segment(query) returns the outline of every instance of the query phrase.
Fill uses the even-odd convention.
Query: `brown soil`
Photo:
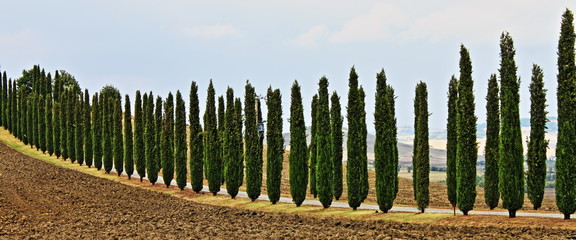
[[[284,239],[295,238],[330,239],[351,238],[366,239],[463,238],[522,238],[555,239],[570,236],[576,236],[576,232],[569,230],[544,228],[516,227],[501,228],[496,226],[472,227],[454,225],[450,226],[443,226],[435,224],[415,224],[335,218],[321,218],[291,214],[271,213],[200,204],[158,192],[131,186],[53,165],[43,161],[28,157],[0,143],[0,239],[194,239],[198,238],[253,239]]]

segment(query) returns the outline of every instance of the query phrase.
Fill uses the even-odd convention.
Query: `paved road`
[[[519,217],[525,216],[526,217],[533,217],[556,218],[564,218],[563,214],[557,213],[532,213],[519,211],[516,215]],[[495,215],[508,216],[508,212],[498,211],[470,211],[469,214],[474,215]],[[395,206],[388,211],[393,212],[401,212],[418,213],[421,211],[414,207],[405,207]],[[453,209],[447,209],[427,208],[425,213],[434,213],[453,214]],[[378,205],[363,204],[357,209],[372,210],[379,210]],[[305,200],[302,204],[317,206],[323,206],[318,200]],[[331,207],[344,208],[350,208],[347,203],[339,202],[333,202]],[[292,198],[281,197],[279,202],[286,203],[293,203]],[[247,192],[239,191],[236,197],[248,198]],[[258,199],[259,200],[269,201],[268,196],[262,193]],[[224,195],[228,194],[225,188],[221,188],[218,194]],[[158,177],[157,184],[164,184],[162,177]],[[203,186],[202,192],[209,192],[208,186]],[[139,178],[139,174],[134,173],[132,177],[135,178]],[[177,185],[174,179],[170,184],[175,186]],[[191,184],[188,182],[186,188],[191,189]],[[461,212],[457,211],[457,214],[462,214]]]

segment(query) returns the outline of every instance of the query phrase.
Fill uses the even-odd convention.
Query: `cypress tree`
[[[489,207],[490,209],[494,209],[498,204],[500,196],[498,189],[498,181],[499,143],[500,120],[499,99],[499,89],[496,75],[492,74],[488,82],[488,89],[486,99],[487,103],[486,107],[487,117],[486,141],[485,152],[485,170],[484,174],[485,178],[485,202]]]
[[[74,115],[75,109],[75,100],[76,96],[74,91],[71,88],[66,91],[67,98],[66,96],[66,127],[67,131],[66,136],[67,136],[66,141],[66,146],[70,160],[73,164],[76,160],[75,141],[76,137],[75,132],[75,113]]]
[[[190,108],[189,112],[190,132],[189,140],[190,148],[189,166],[190,170],[190,175],[191,183],[193,191],[197,193],[201,191],[203,187],[203,131],[200,122],[199,102],[198,95],[198,87],[196,83],[192,81],[189,96],[189,100]]]
[[[279,200],[280,196],[281,177],[282,173],[283,153],[284,151],[283,146],[284,140],[282,134],[282,115],[281,94],[279,89],[272,90],[271,86],[268,90],[266,102],[268,108],[267,117],[267,131],[266,135],[267,141],[267,191],[270,201],[274,204]]]
[[[52,97],[51,93],[46,95],[45,108],[45,115],[44,117],[46,126],[45,131],[45,136],[46,148],[50,156],[54,155],[54,150],[53,129],[53,108]]]
[[[349,86],[347,110],[348,129],[347,150],[348,148],[347,157],[347,186],[348,202],[349,206],[355,210],[358,208],[363,200],[362,191],[362,169],[363,165],[362,162],[364,158],[361,156],[362,142],[362,135],[360,125],[361,110],[358,104],[359,93],[358,84],[358,75],[357,75],[354,67],[352,66],[349,77]]]
[[[428,120],[427,87],[424,82],[419,82],[416,87],[416,96],[414,102],[415,116],[414,127],[415,131],[413,161],[413,179],[415,199],[420,210],[423,213],[429,204],[429,155],[428,132]]]
[[[2,121],[4,129],[7,129],[9,124],[8,119],[8,114],[7,109],[9,108],[10,104],[10,98],[9,93],[10,93],[9,89],[8,82],[6,75],[6,71],[4,71],[2,79],[2,83],[3,89],[2,94],[4,95],[4,99],[5,103],[4,104],[0,110],[3,114],[2,117]]]
[[[544,89],[543,74],[542,70],[538,65],[534,64],[532,70],[532,77],[530,85],[530,90],[531,108],[530,112],[531,116],[530,121],[531,125],[530,139],[528,145],[527,164],[528,162],[527,189],[528,196],[535,210],[541,207],[541,205],[544,195],[546,176],[546,151],[548,147],[548,142],[545,138],[547,117],[546,119],[546,89]]]
[[[5,114],[4,110],[6,106],[7,102],[5,91],[6,89],[6,84],[4,84],[2,80],[2,76],[0,74],[0,125],[6,127],[5,118]]]
[[[4,128],[10,132],[11,133],[12,133],[11,120],[12,116],[11,111],[11,107],[13,104],[12,98],[13,98],[12,84],[11,80],[7,82],[6,78],[3,78],[3,85],[7,85],[7,87],[5,87],[5,91],[7,91],[6,95],[7,97],[7,103],[3,110],[4,112]]]
[[[164,107],[164,122],[161,130],[161,155],[162,169],[163,179],[165,184],[167,188],[170,186],[171,182],[174,177],[174,165],[175,161],[174,142],[174,137],[175,133],[174,126],[174,101],[172,93],[170,92],[165,102]],[[185,128],[184,131],[185,134]]]
[[[140,177],[141,183],[146,174],[146,160],[145,155],[144,132],[144,117],[142,107],[142,100],[140,90],[136,91],[134,122],[134,159],[136,167],[137,172]]]
[[[236,107],[234,101],[234,96],[233,89],[228,88],[226,94],[226,103],[225,122],[223,144],[222,148],[224,151],[225,175],[227,191],[233,199],[237,194],[241,181],[239,172],[241,161],[241,150],[237,146],[237,122]]]
[[[392,208],[397,192],[398,178],[397,171],[398,161],[396,149],[396,131],[393,90],[386,82],[387,80],[383,69],[377,75],[375,107],[374,117],[375,121],[376,137],[374,148],[375,160],[374,164],[376,175],[376,193],[378,205],[380,210],[386,213]]]
[[[63,160],[67,160],[69,156],[69,152],[67,146],[67,132],[68,134],[67,125],[67,100],[67,96],[65,92],[61,92],[60,101],[59,108],[60,106],[60,112],[59,110],[60,116],[59,115],[60,121],[60,147],[62,152],[62,156]]]
[[[28,138],[28,144],[29,144],[31,148],[33,148],[35,144],[35,128],[34,124],[35,100],[34,98],[30,96],[26,96],[22,90],[22,99],[25,99],[26,108],[27,110],[23,114],[21,120],[23,126],[25,126],[24,129],[26,129],[26,133]]]
[[[89,93],[86,88],[84,92],[83,111],[83,126],[84,134],[83,132],[84,142],[84,156],[86,165],[90,168],[93,164],[93,159],[94,155],[93,154],[92,133],[91,116],[90,97]]]
[[[145,133],[144,131],[145,145],[145,151],[146,167],[148,179],[154,186],[157,180],[158,167],[156,151],[156,134],[155,127],[154,108],[153,95],[151,91],[148,95],[144,95],[145,102],[144,109]]]
[[[79,165],[83,165],[84,161],[84,150],[83,152],[84,145],[83,147],[84,141],[84,132],[82,124],[83,120],[84,111],[84,107],[81,100],[82,98],[82,94],[80,94],[80,98],[79,100],[77,96],[75,96],[74,101],[74,106],[75,112],[74,110],[75,133],[75,148],[76,158],[79,164]]]
[[[101,94],[102,118],[102,144],[103,160],[104,168],[105,172],[109,174],[112,169],[113,165],[113,152],[112,143],[114,140],[114,135],[113,131],[114,129],[113,125],[114,99],[111,97],[106,98],[105,94]]]
[[[315,94],[312,99],[311,106],[311,131],[310,138],[311,136],[310,145],[308,149],[310,157],[309,170],[310,193],[315,199],[317,196],[316,171],[317,153],[317,140],[316,136],[317,132],[317,114],[318,96],[319,95]]]
[[[448,199],[455,212],[457,201],[457,185],[456,172],[457,144],[457,117],[458,105],[457,107],[458,99],[458,78],[457,80],[453,74],[449,83],[448,98],[448,108],[447,131],[447,189]]]
[[[20,135],[20,139],[22,139],[24,143],[24,144],[28,144],[32,147],[31,141],[30,139],[32,135],[31,130],[32,129],[30,125],[32,121],[31,116],[31,112],[32,108],[31,103],[32,99],[28,99],[23,96],[23,92],[24,91],[20,90],[20,97],[19,101],[21,101],[21,107],[19,107],[17,111],[22,108],[20,115],[20,119],[18,119],[20,124],[20,128],[15,135],[17,136]]]
[[[209,191],[215,196],[219,192],[222,179],[221,174],[221,160],[219,156],[220,153],[219,148],[219,138],[217,128],[216,110],[215,101],[215,91],[211,80],[208,89],[206,104],[206,109],[204,117],[204,125],[205,129],[204,140],[204,161],[206,165],[206,176],[209,186]]]
[[[226,163],[226,159],[224,158],[225,152],[224,146],[225,128],[225,110],[224,97],[219,95],[218,99],[217,120],[218,143],[219,148],[218,149],[218,155],[221,160],[221,174],[220,172],[221,180],[221,184],[224,184],[225,180]]]
[[[40,150],[44,153],[45,153],[47,149],[46,144],[46,122],[45,118],[46,116],[46,112],[45,108],[46,102],[45,95],[39,95],[37,105],[38,112],[37,110],[38,118],[37,124],[38,138],[38,146]]]
[[[92,113],[92,140],[94,165],[98,171],[102,168],[102,121],[101,107],[99,101],[99,95],[97,92],[93,95],[92,104],[92,109],[91,107]]]
[[[174,131],[174,148],[175,146],[174,160],[176,171],[176,181],[178,186],[182,191],[185,187],[187,182],[186,156],[187,152],[186,129],[186,119],[185,104],[180,91],[177,91],[176,96],[175,120]]]
[[[245,140],[245,150],[246,172],[246,191],[250,199],[254,201],[258,198],[261,192],[262,178],[262,169],[261,152],[259,140],[258,126],[256,108],[256,96],[254,87],[249,83],[247,83],[245,89],[245,132],[244,136]]]
[[[290,153],[289,157],[290,179],[290,189],[292,198],[296,206],[300,206],[306,197],[306,191],[308,180],[307,153],[306,134],[306,130],[300,85],[295,81],[292,86],[291,92],[290,125]]]
[[[576,161],[575,157],[576,152],[574,146],[576,142],[576,129],[574,121],[576,109],[573,94],[576,90],[575,83],[575,73],[576,69],[575,62],[575,35],[573,22],[574,20],[573,13],[567,8],[562,17],[561,31],[558,46],[558,58],[557,62],[558,70],[557,80],[558,84],[557,91],[558,127],[558,137],[556,149],[556,172],[557,176],[555,184],[556,194],[556,204],[560,212],[564,214],[564,219],[569,219],[571,214],[576,211],[576,171]]]
[[[232,198],[235,198],[239,188],[242,183],[243,177],[243,149],[242,126],[242,104],[240,98],[236,98],[233,105],[234,107],[233,112],[232,129],[230,133],[228,142],[230,146],[229,164],[227,169],[228,173],[227,183],[227,189]]]
[[[61,103],[56,101],[56,99],[55,98],[52,107],[53,108],[52,121],[53,126],[52,129],[53,143],[54,155],[58,158],[60,158],[61,154],[60,132],[61,122],[61,114],[60,109],[61,109],[60,105]]]
[[[156,100],[156,107],[154,113],[154,125],[155,137],[154,154],[156,157],[157,168],[156,169],[157,173],[161,171],[162,165],[162,160],[160,150],[161,138],[161,134],[163,126],[163,101],[161,97],[157,95]],[[173,140],[171,140],[172,142],[172,146],[173,144]],[[173,161],[173,158],[170,159]]]
[[[524,200],[524,182],[523,151],[519,112],[519,87],[520,81],[516,74],[517,69],[514,58],[515,52],[512,39],[508,33],[501,34],[500,51],[501,60],[499,72],[501,81],[501,125],[499,151],[499,187],[503,208],[508,209],[510,218],[516,217],[516,211],[522,207]]]
[[[17,88],[16,81],[12,81],[12,87],[13,95],[11,107],[11,112],[12,120],[11,120],[14,130],[15,132],[17,127],[18,126],[16,126],[19,119],[18,117],[17,104],[17,95],[18,90]]]
[[[343,118],[341,112],[340,98],[335,90],[331,97],[330,119],[331,127],[331,132],[333,152],[332,156],[333,160],[333,175],[334,193],[334,197],[337,201],[341,197],[343,189],[343,176],[342,163],[343,153],[342,149],[343,141],[342,126]]]
[[[38,121],[38,111],[39,100],[39,96],[35,93],[31,93],[28,97],[30,101],[29,100],[29,104],[30,102],[28,114],[30,118],[30,120],[28,123],[28,130],[30,134],[30,139],[29,139],[31,148],[32,147],[36,147],[37,151],[39,149],[38,138],[39,140]],[[73,112],[74,108],[72,108],[71,112],[72,110]],[[75,117],[72,114],[71,117]],[[72,104],[71,107],[73,107],[74,106]],[[74,121],[73,119],[72,122]]]
[[[361,139],[360,146],[360,154],[362,166],[361,169],[361,199],[362,203],[367,197],[369,188],[368,176],[367,161],[368,163],[367,154],[367,141],[366,143],[367,135],[366,117],[365,106],[365,93],[362,87],[359,87],[358,92],[358,99],[357,103],[360,110],[359,127]]]
[[[128,94],[125,95],[124,112],[123,120],[124,132],[123,136],[124,138],[123,145],[124,150],[124,154],[123,159],[124,157],[125,170],[129,180],[134,172],[134,149],[133,138],[132,121],[131,106],[130,99]]]
[[[456,170],[457,180],[457,207],[467,216],[468,212],[473,209],[476,196],[476,170],[477,154],[476,131],[476,117],[474,112],[475,108],[473,89],[472,66],[468,50],[461,44],[460,55],[460,78],[458,86],[458,91],[459,95],[458,102],[457,129],[458,133]]]
[[[316,164],[316,181],[318,197],[324,208],[328,208],[332,202],[334,190],[333,165],[332,150],[333,152],[331,133],[329,102],[328,81],[327,77],[322,77],[319,82],[318,101],[316,116],[317,131],[315,136],[316,140],[317,161]]]

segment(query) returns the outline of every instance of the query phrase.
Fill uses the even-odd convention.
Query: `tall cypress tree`
[[[99,99],[99,95],[97,92],[93,95],[92,104],[92,140],[94,165],[98,171],[102,168],[102,119],[101,108]]]
[[[485,202],[489,207],[490,209],[494,209],[498,204],[500,196],[498,189],[498,181],[499,143],[500,120],[499,93],[498,94],[499,89],[496,75],[492,74],[488,82],[488,89],[486,98],[487,104],[486,103],[487,121],[485,154],[485,170],[484,174],[485,178]]]
[[[46,149],[51,157],[54,153],[54,149],[53,128],[53,110],[52,95],[47,93],[46,97],[45,106],[45,115],[44,117],[46,126],[45,131],[45,135]]]
[[[308,180],[308,170],[307,161],[308,159],[306,139],[306,130],[300,85],[295,81],[292,86],[291,92],[290,125],[290,151],[289,160],[290,176],[289,174],[290,182],[290,187],[291,195],[296,206],[300,206],[306,197],[306,191]]]
[[[352,66],[349,77],[349,86],[347,110],[348,129],[347,150],[347,183],[348,205],[355,210],[359,207],[363,199],[362,192],[362,169],[363,165],[362,162],[364,158],[361,156],[362,142],[362,135],[360,127],[361,108],[358,105],[358,75],[357,75],[354,67]]]
[[[27,106],[26,105],[27,110],[24,114],[21,119],[22,123],[27,131],[28,143],[32,149],[35,145],[35,130],[36,128],[34,122],[35,103],[35,99],[31,96],[26,96],[23,90],[21,99],[25,99]]]
[[[316,172],[316,181],[318,197],[324,208],[328,208],[332,202],[334,190],[333,167],[333,160],[332,155],[333,149],[332,145],[329,103],[328,80],[326,77],[322,77],[319,82],[318,100],[316,122],[317,126],[316,133],[316,149],[317,153]]]
[[[156,103],[155,105],[156,107],[154,113],[154,120],[155,140],[156,144],[154,146],[154,153],[156,157],[157,169],[156,167],[157,173],[159,173],[162,167],[162,160],[160,150],[161,138],[161,134],[163,126],[163,101],[161,97],[157,95],[156,99]],[[173,144],[173,140],[171,140],[172,142],[172,146]],[[173,157],[171,160],[173,161]]]
[[[60,158],[61,154],[61,145],[60,140],[61,142],[60,136],[61,136],[60,132],[61,122],[61,114],[60,109],[61,109],[60,105],[61,103],[56,101],[56,99],[55,98],[52,107],[53,108],[52,121],[53,126],[52,129],[53,143],[54,155],[58,158]]]
[[[573,119],[576,117],[576,109],[573,94],[576,90],[575,83],[575,73],[576,69],[575,62],[575,34],[573,22],[574,18],[573,13],[567,8],[562,17],[561,31],[558,46],[558,58],[557,62],[558,70],[557,80],[558,84],[557,91],[558,127],[558,139],[556,149],[556,172],[557,176],[555,185],[556,193],[556,204],[561,212],[564,214],[564,219],[569,219],[571,214],[576,211],[576,172],[573,170],[576,169],[576,150],[574,146],[576,142],[576,127]]]
[[[508,209],[510,218],[516,217],[516,211],[522,207],[524,200],[524,182],[523,151],[519,111],[519,87],[520,81],[516,74],[517,69],[514,58],[515,52],[512,39],[508,33],[501,34],[500,51],[501,60],[499,72],[501,81],[501,125],[499,151],[499,188],[502,200],[503,208]]]
[[[397,172],[398,160],[396,148],[396,126],[395,119],[393,90],[386,82],[387,80],[383,69],[377,75],[375,107],[374,117],[375,121],[376,137],[374,148],[375,160],[374,164],[376,175],[376,193],[378,205],[380,210],[386,213],[393,206],[393,202],[397,194],[398,176]]]
[[[67,118],[66,120],[67,126],[67,148],[72,164],[77,160],[76,151],[76,136],[75,131],[76,127],[75,120],[76,120],[75,115],[76,107],[75,109],[76,96],[77,98],[75,91],[72,89],[68,89],[66,92],[68,96],[67,96],[66,100],[67,104],[66,114]]]
[[[3,78],[3,85],[5,85],[5,89],[7,98],[7,103],[2,110],[4,113],[4,117],[3,115],[4,121],[4,129],[9,130],[10,133],[12,133],[11,122],[12,113],[11,115],[12,98],[13,96],[14,95],[12,91],[12,84],[11,80],[7,82],[6,78]]]
[[[267,131],[266,135],[267,141],[267,191],[270,201],[274,204],[279,200],[280,196],[281,177],[282,173],[283,151],[284,153],[283,146],[284,140],[282,134],[282,115],[281,94],[279,89],[272,90],[271,86],[268,90],[266,103],[268,108],[267,117]]]
[[[343,189],[343,173],[342,166],[343,150],[342,152],[343,138],[342,130],[343,118],[341,112],[340,96],[334,91],[331,97],[330,119],[331,127],[331,132],[333,152],[332,156],[333,164],[333,175],[334,193],[334,197],[337,201],[341,197]]]
[[[6,97],[5,92],[6,84],[3,84],[2,81],[2,77],[0,74],[0,126],[4,126],[5,127],[6,125],[4,121],[5,114],[3,110],[4,108],[5,110],[6,102]]]
[[[176,180],[178,187],[182,190],[185,188],[187,180],[186,157],[187,152],[186,129],[186,119],[185,104],[180,91],[177,91],[176,96],[175,118],[174,133],[174,145],[175,149],[174,156],[174,160],[176,172]]]
[[[84,161],[84,132],[83,128],[84,128],[83,124],[84,110],[84,105],[81,100],[82,100],[82,93],[79,97],[75,95],[74,105],[74,109],[75,109],[74,113],[75,131],[74,130],[75,136],[75,149],[76,159],[79,165],[83,165]]]
[[[544,89],[543,72],[541,68],[538,65],[534,64],[532,70],[532,77],[530,85],[530,90],[531,108],[530,112],[531,116],[530,121],[531,125],[530,140],[528,144],[528,148],[527,161],[528,165],[527,184],[527,190],[528,196],[535,210],[541,207],[541,205],[544,195],[546,176],[546,151],[548,147],[548,142],[545,138],[547,117],[546,119],[546,89]]]
[[[5,130],[6,129],[7,129],[9,124],[8,119],[8,113],[6,109],[8,109],[10,105],[10,101],[8,81],[6,75],[6,71],[4,71],[2,79],[2,84],[3,88],[2,93],[4,97],[4,104],[1,109],[0,107],[0,112],[2,112],[2,124]]]
[[[415,121],[414,122],[415,135],[414,140],[413,167],[414,165],[413,174],[413,180],[415,199],[419,208],[423,213],[429,204],[429,165],[428,120],[427,87],[425,82],[419,82],[416,87],[416,96],[414,102]]]
[[[111,97],[106,97],[104,93],[100,95],[101,100],[102,114],[102,144],[103,160],[104,168],[105,172],[109,174],[112,169],[113,161],[113,155],[112,142],[114,137],[113,130],[113,113],[114,109],[113,107],[114,103],[114,99]]]
[[[468,50],[461,44],[460,53],[460,78],[458,86],[458,91],[459,95],[458,102],[457,131],[458,131],[457,150],[457,160],[456,164],[457,176],[457,204],[459,209],[466,215],[474,206],[476,195],[476,170],[477,154],[476,131],[476,117],[474,112],[475,108],[473,89],[472,66]]]
[[[84,138],[84,155],[86,165],[90,168],[93,164],[93,154],[92,135],[91,116],[90,97],[89,93],[87,89],[85,89],[84,94],[84,101],[82,102],[83,108],[83,126],[84,134],[83,132]]]
[[[144,121],[145,116],[142,109],[142,100],[140,90],[136,91],[134,122],[134,159],[136,167],[137,172],[140,177],[141,183],[144,176],[145,178],[146,172],[145,144],[144,141],[144,128],[145,130]]]
[[[458,95],[458,81],[453,74],[449,83],[448,98],[448,108],[447,131],[447,189],[448,199],[453,208],[455,213],[456,206],[457,202],[457,194],[456,190],[457,186],[456,172],[457,140],[457,113],[458,105],[457,107]]]
[[[146,167],[148,179],[153,185],[156,183],[158,175],[158,167],[156,149],[157,142],[156,141],[155,120],[154,113],[154,98],[152,92],[150,92],[149,95],[144,94],[144,98],[146,103],[144,107],[144,113],[145,129],[144,133],[145,141],[145,151]]]
[[[254,201],[260,196],[262,181],[262,169],[261,154],[259,138],[256,108],[256,96],[254,87],[249,83],[247,83],[245,89],[245,109],[244,107],[245,115],[245,150],[246,172],[246,191],[250,199]]]
[[[38,112],[37,110],[38,118],[38,145],[40,149],[43,153],[45,153],[47,149],[46,142],[46,118],[45,120],[46,114],[45,106],[46,104],[46,100],[45,95],[39,95],[37,104]]]
[[[190,108],[189,112],[190,132],[189,140],[190,148],[189,166],[190,170],[190,175],[191,183],[193,191],[197,193],[201,191],[203,187],[203,131],[200,122],[199,100],[198,95],[198,87],[196,83],[192,81],[189,96],[189,100]]]
[[[59,115],[60,121],[60,146],[62,152],[62,156],[63,160],[67,160],[69,158],[70,154],[70,153],[67,146],[68,132],[68,126],[67,121],[68,123],[67,117],[68,119],[67,110],[68,109],[67,102],[67,96],[66,92],[61,92],[60,101],[60,117]]]
[[[311,106],[311,131],[310,138],[311,136],[310,145],[308,149],[310,157],[309,170],[310,193],[311,193],[315,199],[317,196],[316,172],[317,152],[317,140],[316,136],[317,132],[317,114],[318,96],[319,95],[315,94],[312,99]]]
[[[219,148],[218,149],[218,155],[220,159],[221,163],[221,174],[220,172],[221,180],[221,184],[224,184],[225,180],[225,174],[224,174],[226,170],[226,159],[224,158],[225,152],[224,146],[225,128],[225,109],[224,96],[219,96],[218,98],[217,121],[218,143]]]
[[[221,179],[221,160],[219,156],[219,141],[218,137],[216,113],[215,98],[215,91],[211,80],[207,92],[206,108],[204,118],[204,125],[205,129],[204,140],[204,161],[206,165],[206,176],[208,180],[209,190],[214,196],[220,191]]]
[[[367,164],[368,161],[367,156],[367,128],[366,124],[365,99],[366,96],[363,87],[359,87],[358,91],[357,102],[358,106],[360,110],[359,127],[361,139],[360,146],[360,154],[362,166],[361,169],[361,196],[362,202],[367,198],[369,189],[368,173]]]
[[[174,101],[172,93],[170,92],[165,102],[164,107],[164,121],[161,134],[161,155],[162,169],[163,179],[166,187],[169,187],[174,177],[174,163],[175,159],[174,150]]]
[[[124,138],[124,144],[123,148],[125,168],[126,173],[129,179],[134,172],[134,149],[133,138],[132,121],[131,106],[130,99],[128,94],[125,95],[124,112],[123,120],[124,132],[123,136]]]
[[[239,187],[242,183],[243,177],[243,149],[242,126],[242,104],[240,98],[236,98],[234,104],[233,103],[234,108],[232,113],[233,117],[231,128],[231,130],[228,136],[228,143],[231,150],[229,154],[229,161],[227,171],[227,189],[232,198],[236,198],[235,197],[238,191]],[[228,112],[225,114],[229,114]]]

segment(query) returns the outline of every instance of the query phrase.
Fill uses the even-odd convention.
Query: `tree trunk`
[[[515,218],[516,216],[516,210],[509,210],[509,218]]]
[[[570,218],[570,214],[564,214],[564,220],[569,220]]]

